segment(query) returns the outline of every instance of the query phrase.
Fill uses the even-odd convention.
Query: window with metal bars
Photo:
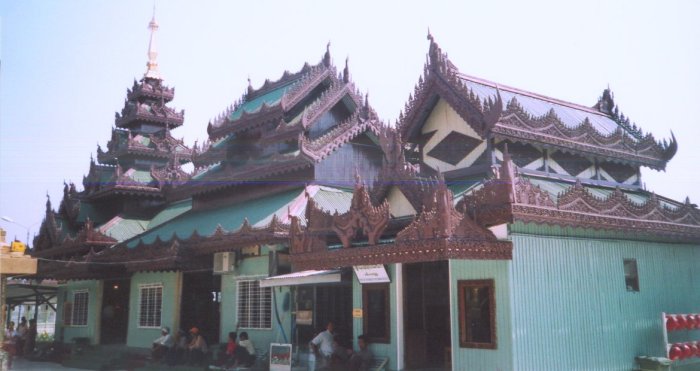
[[[238,321],[240,328],[253,329],[271,329],[271,318],[272,292],[270,287],[262,288],[259,285],[259,281],[254,281],[238,281]]]
[[[89,295],[88,290],[73,291],[73,301],[71,311],[71,317],[70,326],[87,326],[88,308]]]
[[[161,327],[162,294],[163,287],[162,284],[147,284],[139,286],[140,293],[139,310],[139,327],[152,328],[157,328]]]

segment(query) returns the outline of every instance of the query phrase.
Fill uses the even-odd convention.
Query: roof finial
[[[349,57],[346,57],[345,63],[345,67],[343,71],[343,81],[346,83],[348,83],[350,79],[349,72],[349,68],[348,64],[349,60]]]
[[[251,95],[254,91],[254,90],[252,86],[250,75],[249,74],[247,79],[248,83],[248,88],[247,86],[248,95]]]
[[[431,41],[432,43],[434,40],[434,39],[430,31],[430,28],[428,27],[427,39]]]
[[[148,54],[147,70],[145,74],[144,73],[144,78],[151,78],[160,80],[162,79],[159,72],[158,68],[157,57],[158,54],[156,50],[155,33],[158,29],[158,24],[155,18],[155,2],[154,2],[152,19],[149,23],[148,27],[151,31],[148,50],[147,56]]]
[[[331,62],[330,47],[331,43],[332,42],[328,41],[326,51],[325,55],[324,53],[323,63],[326,67],[330,67]]]

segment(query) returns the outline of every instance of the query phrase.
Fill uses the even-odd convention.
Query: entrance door
[[[127,336],[128,324],[130,280],[126,279],[120,280],[105,280],[103,287],[103,296],[101,312],[101,327],[100,344],[125,344]]]
[[[297,309],[298,313],[305,312],[309,312],[309,323],[303,323],[298,320],[297,329],[297,343],[306,345],[318,332],[325,330],[326,325],[330,321],[334,322],[335,328],[335,334],[339,336],[339,341],[343,346],[348,347],[352,345],[352,286],[343,284],[339,285],[298,286],[297,290]]]
[[[449,350],[451,342],[450,331],[449,282],[448,266],[447,261],[404,264],[404,318],[405,340],[405,367],[411,369],[424,368],[441,368],[447,366]]]
[[[220,342],[220,310],[221,288],[221,276],[213,276],[212,272],[198,272],[196,273],[184,273],[182,291],[180,321],[181,328],[187,331],[193,327],[197,327],[206,340],[208,344],[215,344]]]

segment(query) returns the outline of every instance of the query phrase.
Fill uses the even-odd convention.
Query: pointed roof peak
[[[154,2],[152,18],[147,27],[150,29],[150,37],[147,55],[148,57],[147,65],[147,69],[144,75],[144,78],[150,78],[155,79],[162,80],[158,67],[157,58],[156,44],[155,33],[159,27],[155,17],[155,2]]]

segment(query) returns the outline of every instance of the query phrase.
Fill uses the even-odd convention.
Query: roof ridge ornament
[[[156,45],[155,32],[158,30],[159,26],[155,18],[155,4],[154,2],[152,19],[149,23],[148,28],[151,30],[148,51],[148,56],[147,69],[144,75],[144,78],[149,78],[153,79],[162,80],[158,67],[157,59],[158,53],[156,50]]]
[[[330,67],[331,63],[331,59],[330,48],[331,44],[330,39],[327,44],[326,52],[325,53],[323,59],[323,63],[326,67]]]

